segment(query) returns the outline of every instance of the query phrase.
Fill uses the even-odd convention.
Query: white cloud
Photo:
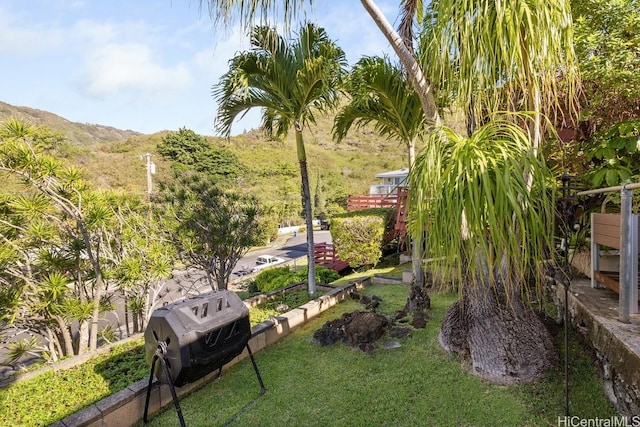
[[[69,39],[80,45],[102,44],[112,42],[116,40],[119,32],[122,30],[115,27],[113,24],[94,21],[92,20],[83,19],[75,22],[69,31]]]
[[[116,44],[112,43],[99,47],[86,58],[83,89],[89,95],[102,98],[106,98],[121,95],[128,95],[133,98],[141,97],[155,99],[161,98],[165,95],[185,88],[192,84],[192,77],[187,67],[182,64],[167,66],[160,63],[155,55],[148,46],[134,43],[128,43]]]
[[[62,44],[63,34],[57,29],[50,30],[22,24],[20,17],[14,14],[7,8],[0,5],[0,53],[7,53],[12,55],[25,56],[31,56],[46,52]]]

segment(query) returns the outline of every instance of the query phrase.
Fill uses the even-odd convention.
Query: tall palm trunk
[[[421,101],[423,110],[428,121],[438,126],[441,121],[433,93],[433,89],[429,81],[426,77],[416,58],[407,47],[401,36],[395,31],[382,12],[372,0],[361,0],[362,5],[369,14],[383,34],[387,39],[396,53]]]
[[[314,241],[312,208],[312,204],[308,172],[307,168],[306,153],[302,133],[300,126],[296,123],[295,130],[297,153],[300,168],[305,215],[305,219],[307,231],[307,247],[308,269],[308,289],[309,297],[313,299],[316,295],[315,263],[314,254]]]
[[[422,233],[419,233],[411,239],[412,270],[414,281],[414,285],[420,289],[425,288],[425,282],[423,261],[423,237]],[[416,153],[415,150],[415,141],[411,140],[408,147],[409,174],[415,162]],[[411,294],[408,298],[411,299]]]
[[[370,0],[361,0],[362,5],[372,18],[383,34],[388,40],[401,62],[407,75],[420,99],[423,111],[428,121],[437,126],[441,121],[433,93],[433,89],[429,81],[424,74],[421,67],[401,36],[395,31],[384,15],[374,2]],[[420,289],[424,289],[424,273],[422,264],[423,260],[422,241],[423,236],[413,236],[412,241],[412,267],[414,278],[414,285]],[[411,156],[415,156],[415,151],[411,151],[412,147],[410,145],[410,168],[413,164]]]

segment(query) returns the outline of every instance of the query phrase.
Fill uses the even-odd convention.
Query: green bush
[[[306,268],[298,271],[293,271],[288,267],[278,267],[264,270],[257,275],[255,279],[255,284],[260,292],[270,292],[287,286],[293,284],[307,281],[308,270]],[[330,283],[340,278],[339,274],[333,270],[320,266],[316,266],[316,280],[320,283]]]
[[[349,262],[349,266],[356,267],[367,265],[376,265],[382,256],[382,249],[385,243],[385,237],[392,226],[393,209],[385,208],[379,208],[347,213],[332,218],[330,226],[333,243],[340,259]]]
[[[264,270],[257,275],[255,279],[255,283],[257,288],[260,292],[268,292],[276,289],[280,287],[276,285],[276,282],[279,283],[283,277],[289,278],[293,273],[289,267],[277,267]]]
[[[286,311],[300,306],[310,301],[310,298],[306,289],[293,291],[278,295],[267,301],[257,306],[250,308],[249,315],[252,327],[274,316],[280,315],[282,311],[278,309],[282,306],[286,306]],[[323,295],[323,291],[319,291],[318,296]]]
[[[320,266],[316,266],[316,278],[319,283],[329,284],[341,278],[340,274],[334,270]],[[306,278],[307,272],[305,268],[304,272]]]
[[[115,346],[108,351],[100,354],[75,367],[58,371],[50,370],[35,377],[14,383],[0,389],[0,400],[4,403],[0,407],[0,426],[41,426],[48,425],[68,416],[88,405],[115,393],[148,376],[149,371],[142,337]]]

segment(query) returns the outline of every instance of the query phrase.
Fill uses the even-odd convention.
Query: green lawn
[[[267,391],[259,398],[259,385],[249,359],[229,368],[222,377],[181,400],[182,411],[188,427],[222,425],[237,415],[233,424],[239,426],[538,426],[557,426],[557,416],[564,415],[563,371],[559,366],[537,384],[520,386],[499,386],[485,382],[468,373],[459,359],[444,352],[438,345],[437,336],[444,312],[455,299],[453,295],[432,295],[432,311],[428,327],[400,340],[402,347],[388,350],[378,348],[372,356],[341,344],[319,348],[310,343],[311,335],[328,320],[362,307],[355,301],[345,301],[302,327],[292,334],[255,354]],[[571,414],[584,418],[609,417],[617,414],[606,398],[592,360],[574,338],[571,347]],[[378,295],[384,300],[379,311],[389,314],[402,307],[406,297],[406,287],[402,285],[379,285],[366,288],[365,293]],[[153,416],[148,426],[178,426],[177,414],[172,404],[163,414]],[[249,402],[254,404],[238,414]]]

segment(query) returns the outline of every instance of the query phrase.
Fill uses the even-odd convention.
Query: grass
[[[44,426],[61,419],[85,407],[125,388],[137,381],[149,377],[149,367],[146,361],[143,337],[115,346],[110,350],[72,368],[58,371],[48,371],[33,378],[17,382],[0,389],[0,402],[4,403],[0,408],[0,426]],[[252,325],[279,313],[275,308],[279,304],[285,304],[294,307],[305,304],[309,299],[306,289],[278,296],[272,300],[250,309],[250,316]]]
[[[66,417],[88,405],[125,388],[142,378],[149,377],[149,368],[145,361],[143,342],[142,337],[116,346],[109,351],[101,354],[76,367],[58,371],[51,370],[30,379],[14,383],[0,389],[0,426],[44,426]]]
[[[306,288],[294,291],[290,291],[285,294],[278,295],[267,301],[259,305],[248,309],[252,327],[268,319],[273,316],[277,316],[283,313],[277,310],[278,306],[285,305],[290,308],[298,307],[310,301],[310,297]],[[320,291],[316,293],[318,297],[325,293]]]
[[[354,301],[346,301],[299,328],[296,332],[258,353],[255,357],[268,392],[260,398],[258,381],[248,359],[232,367],[220,379],[205,386],[181,400],[182,412],[189,427],[222,425],[237,415],[234,425],[253,426],[477,426],[557,426],[557,416],[564,415],[564,398],[561,366],[552,370],[544,379],[533,385],[501,386],[485,382],[468,373],[459,359],[444,352],[437,343],[437,334],[446,308],[456,299],[455,295],[432,295],[431,319],[426,329],[415,331],[412,336],[400,340],[402,347],[389,350],[377,349],[372,356],[340,344],[319,348],[310,343],[311,335],[325,322],[362,307]],[[616,412],[607,399],[589,353],[573,338],[571,350],[571,414],[586,418],[615,416]],[[364,293],[377,295],[384,300],[379,311],[390,314],[405,304],[406,287],[402,285],[378,285],[366,288]],[[153,417],[148,425],[153,427],[177,425],[178,420],[173,406],[169,406],[163,413]],[[246,404],[254,404],[238,415]]]

